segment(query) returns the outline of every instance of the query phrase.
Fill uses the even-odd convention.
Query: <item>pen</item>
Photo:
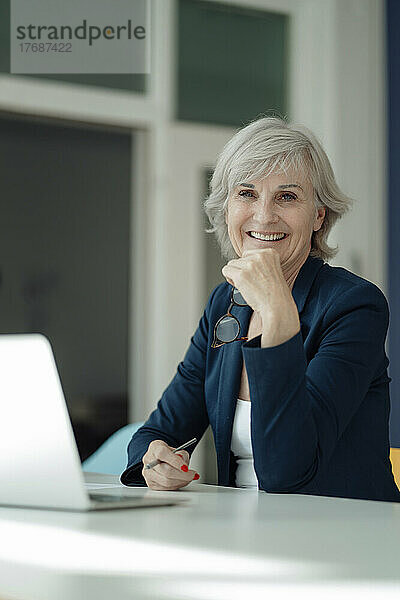
[[[197,438],[194,438],[180,446],[174,450],[173,449],[173,453],[175,453],[181,450],[186,448],[191,445],[197,442]],[[157,465],[163,462],[157,459],[145,465],[144,469],[150,469]]]

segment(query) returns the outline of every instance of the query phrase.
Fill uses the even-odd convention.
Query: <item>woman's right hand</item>
[[[150,443],[146,452],[142,459],[144,466],[157,459],[162,462],[151,469],[143,468],[142,473],[148,487],[154,490],[177,490],[187,485],[195,479],[199,479],[199,475],[193,470],[188,470],[189,458],[189,453],[185,450],[180,450],[179,453],[174,453],[175,448],[171,447],[162,440],[155,440]]]

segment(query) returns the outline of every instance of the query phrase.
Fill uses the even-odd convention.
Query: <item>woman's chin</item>
[[[261,249],[270,248],[274,248],[280,255],[286,239],[286,238],[281,240],[273,241],[269,241],[261,240],[249,237],[244,240],[242,251],[249,250]]]

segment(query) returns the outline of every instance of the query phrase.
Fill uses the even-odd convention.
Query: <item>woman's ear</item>
[[[316,215],[313,227],[313,232],[318,231],[321,227],[323,223],[325,216],[326,212],[326,208],[324,207],[319,207],[317,210],[317,215]]]

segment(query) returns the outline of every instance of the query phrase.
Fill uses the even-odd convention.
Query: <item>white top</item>
[[[254,468],[254,464],[251,440],[251,402],[238,399],[237,401],[232,434],[231,449],[237,459],[236,482],[237,487],[258,489],[258,480]]]

